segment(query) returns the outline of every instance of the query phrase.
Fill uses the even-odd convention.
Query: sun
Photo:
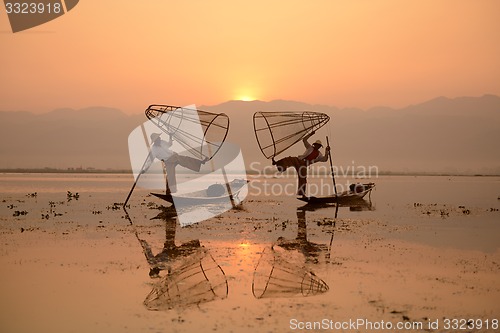
[[[245,96],[241,96],[237,98],[237,100],[244,101],[253,101],[257,99],[253,97],[252,97],[249,95],[243,95]]]
[[[253,84],[247,83],[249,84],[241,85],[234,89],[232,93],[234,100],[243,101],[247,102],[259,100],[261,93],[261,89],[255,85]]]

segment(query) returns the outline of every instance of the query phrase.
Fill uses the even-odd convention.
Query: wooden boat
[[[189,206],[217,203],[222,203],[230,201],[232,196],[233,199],[237,199],[239,192],[247,185],[248,181],[241,179],[236,179],[226,184],[213,184],[203,190],[179,194],[173,193],[169,194],[157,193],[150,193],[153,195],[161,199],[169,202],[173,204]],[[228,186],[230,187],[232,193],[228,193]]]
[[[313,196],[309,197],[306,196],[298,197],[299,200],[306,202],[309,204],[316,204],[337,203],[341,204],[363,199],[366,195],[370,193],[375,186],[375,183],[367,183],[365,184],[352,184],[349,190],[340,193],[336,195],[327,196],[321,197],[317,197]]]

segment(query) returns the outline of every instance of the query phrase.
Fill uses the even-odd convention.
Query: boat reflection
[[[341,204],[341,207],[349,207],[350,212],[351,211],[374,211],[375,207],[372,203],[370,197],[368,200],[362,199],[354,200],[351,202]]]
[[[330,208],[335,207],[336,209],[348,207],[350,211],[374,211],[375,207],[372,203],[370,197],[368,200],[364,199],[354,198],[356,199],[345,200],[341,202],[337,203],[308,203],[298,208],[307,211],[315,211],[319,209]],[[336,213],[337,215],[337,210]]]
[[[214,259],[207,249],[203,247],[198,239],[187,241],[178,246],[175,241],[177,221],[175,210],[167,208],[152,219],[161,219],[165,224],[165,240],[162,250],[154,254],[151,246],[145,239],[141,238],[127,211],[126,217],[134,228],[134,233],[140,244],[150,268],[149,275],[151,279],[152,289],[143,302],[144,306],[149,310],[167,310],[175,308],[181,308],[226,298],[228,294],[228,283],[224,272]]]

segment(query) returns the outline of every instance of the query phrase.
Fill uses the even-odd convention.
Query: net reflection
[[[161,219],[165,225],[165,240],[162,250],[155,254],[147,240],[141,238],[130,216],[126,211],[126,217],[134,228],[135,235],[140,244],[150,268],[149,275],[151,279],[152,289],[143,302],[146,309],[154,311],[169,310],[175,308],[183,308],[220,299],[228,298],[228,285],[225,273],[206,248],[201,245],[198,239],[187,241],[178,246],[175,241],[177,222],[175,209],[167,208],[152,219]]]
[[[284,256],[278,249],[279,247],[275,245],[265,249],[255,268],[252,283],[252,292],[255,298],[268,298],[305,296],[312,296],[326,292],[330,289],[327,284],[313,272],[305,267],[289,261]]]
[[[202,248],[198,248],[195,252],[187,256],[173,268],[171,272],[158,280],[153,284],[153,288],[146,298],[143,303],[148,310],[166,310],[198,304],[226,298],[228,293],[228,287],[226,277],[223,270],[215,261],[208,251]]]

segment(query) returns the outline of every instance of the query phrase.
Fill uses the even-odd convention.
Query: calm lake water
[[[391,239],[434,247],[437,253],[453,249],[488,254],[498,252],[500,225],[500,177],[387,176],[365,180],[377,183],[370,197],[351,206],[306,207],[292,195],[284,195],[285,191],[295,191],[295,177],[266,178],[249,176],[249,194],[240,208],[185,228],[179,226],[171,209],[158,210],[165,203],[149,195],[149,190],[138,188],[133,194],[127,214],[116,204],[124,201],[133,183],[132,175],[98,174],[1,174],[0,179],[0,232],[3,244],[0,250],[1,275],[0,280],[0,332],[158,332],[208,330],[244,332],[287,331],[286,318],[297,313],[320,312],[332,305],[342,314],[344,303],[331,298],[330,293],[321,283],[335,287],[335,248],[369,235],[370,239]],[[274,269],[287,284],[268,289],[266,302],[253,297],[252,286],[262,294],[262,283],[256,278],[269,275],[272,260],[264,260],[272,244],[278,244]],[[290,298],[300,287],[304,274],[315,282],[317,296]],[[205,289],[190,290],[191,285],[206,286],[197,279],[205,274],[218,283],[217,293],[208,295]],[[183,301],[177,303],[172,295],[152,303],[151,298],[169,286],[176,289]],[[309,186],[332,191],[330,178],[310,177]],[[351,179],[336,179],[340,187],[356,181]],[[159,279],[154,277],[153,267],[161,267]],[[363,314],[369,317],[380,315],[377,311]],[[192,268],[193,274],[183,273]],[[311,269],[316,275],[307,275]]]

